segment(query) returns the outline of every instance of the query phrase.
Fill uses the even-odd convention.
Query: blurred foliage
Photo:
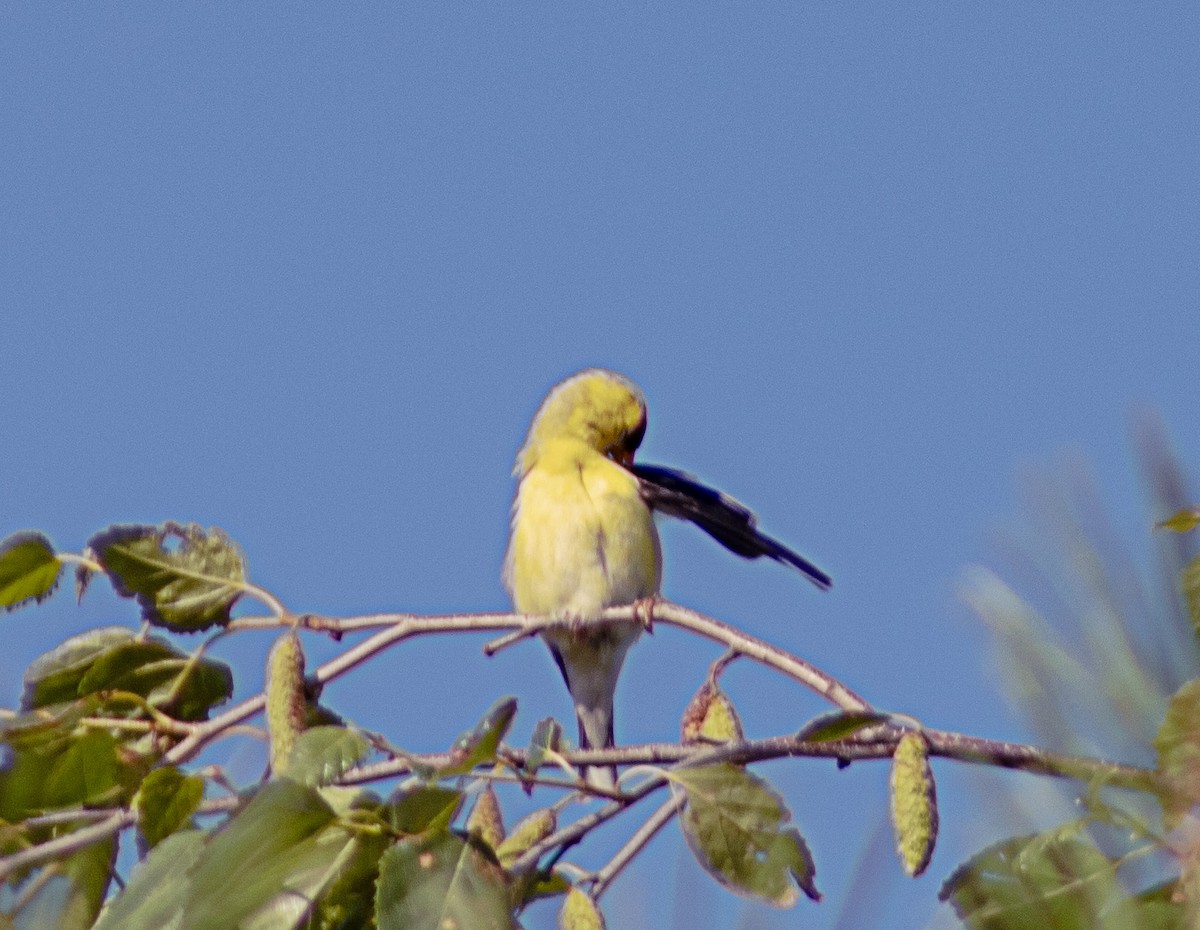
[[[1144,421],[1138,429],[1139,462],[1149,504],[1143,537],[1133,541],[1142,558],[1133,556],[1112,526],[1090,474],[1080,461],[1069,462],[1057,475],[1032,477],[1027,481],[1024,525],[1009,534],[1003,549],[1013,583],[986,568],[969,569],[962,588],[964,600],[993,636],[1001,678],[1013,707],[1042,744],[1064,751],[1114,757],[1133,762],[1153,762],[1152,742],[1173,693],[1200,673],[1200,647],[1180,586],[1181,576],[1200,548],[1196,534],[1151,530],[1155,523],[1191,505],[1180,464],[1156,421]]]
[[[990,798],[981,810],[1003,811],[1007,830],[1020,821],[1032,826],[1073,813],[1065,826],[1003,842],[973,858],[948,880],[941,894],[971,928],[1194,927],[1198,909],[1196,820],[1190,812],[1200,794],[1200,715],[1191,712],[1200,682],[1200,642],[1192,617],[1198,605],[1188,580],[1200,570],[1200,539],[1194,531],[1195,500],[1187,491],[1182,468],[1157,420],[1145,418],[1136,427],[1136,448],[1149,511],[1135,557],[1120,541],[1085,466],[1074,461],[1057,474],[1028,481],[1024,523],[1004,545],[1011,583],[990,568],[970,568],[962,586],[963,599],[992,636],[999,673],[1012,708],[1039,743],[1051,749],[1156,767],[1173,788],[1158,799],[1092,788],[1081,795],[1080,786],[1062,782],[1052,794],[1014,785],[1007,799]]]

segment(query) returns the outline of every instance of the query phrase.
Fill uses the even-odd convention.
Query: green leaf
[[[1200,635],[1200,556],[1196,556],[1182,571],[1180,577],[1181,589],[1186,601],[1194,632]]]
[[[498,798],[493,785],[489,783],[478,796],[467,821],[466,828],[469,833],[484,842],[494,851],[505,839],[506,831]]]
[[[374,911],[380,859],[391,843],[391,838],[383,834],[358,833],[342,862],[339,872],[318,900],[311,925],[316,930],[355,930],[374,926]]]
[[[326,785],[315,788],[340,820],[353,820],[359,822],[368,822],[374,826],[382,828],[384,822],[384,805],[382,799],[375,792],[356,786]]]
[[[144,621],[178,632],[195,632],[217,625],[228,625],[232,607],[245,591],[246,568],[241,551],[219,528],[204,529],[196,524],[183,525],[167,522],[157,527],[145,525],[119,525],[111,527],[94,536],[88,543],[120,596],[137,598]]]
[[[122,767],[117,758],[118,741],[107,731],[88,730],[74,739],[63,753],[57,756],[48,771],[44,791],[44,800],[47,807],[67,807],[75,805],[100,805],[114,803],[119,797],[123,779]]]
[[[204,779],[194,775],[185,775],[172,765],[151,771],[143,781],[134,799],[134,807],[138,816],[138,823],[146,848],[153,848],[169,836],[183,829],[193,825],[192,817],[203,800],[204,790]]]
[[[738,713],[730,698],[713,681],[706,681],[698,690],[685,709],[681,722],[681,740],[685,743],[707,742],[712,743],[741,742],[744,738],[743,727]]]
[[[1193,530],[1200,524],[1200,507],[1192,507],[1180,510],[1169,518],[1155,524],[1155,529],[1167,529],[1181,533]]]
[[[117,842],[114,836],[85,847],[67,860],[66,873],[72,884],[71,904],[55,930],[86,930],[93,925],[104,901],[110,884],[117,852]]]
[[[1145,926],[1138,920],[1139,902],[1128,897],[1116,877],[1116,866],[1091,843],[1077,836],[1078,824],[1046,833],[1010,839],[984,850],[953,873],[940,891],[939,899],[950,902],[960,918],[971,930],[1030,930],[1049,926],[1058,930],[1116,930]]]
[[[129,686],[130,678],[145,665],[165,659],[181,656],[180,652],[160,638],[152,638],[145,640],[132,639],[116,645],[96,656],[79,682],[78,691],[80,695],[105,690],[121,690],[142,692]]]
[[[161,638],[152,637],[144,641],[135,641],[117,646],[98,657],[79,684],[80,694],[109,690],[128,691],[145,697],[150,704],[182,720],[193,721],[205,719],[211,708],[222,703],[231,696],[233,685],[232,672],[225,663],[207,657],[197,661]]]
[[[807,846],[795,827],[788,824],[791,815],[779,795],[763,780],[737,766],[724,764],[673,770],[672,778],[685,793],[687,802],[680,821],[686,840],[702,866],[718,881],[738,893],[750,895],[779,907],[791,907],[798,899],[797,885],[814,901],[821,899],[814,883],[815,868]]]
[[[744,740],[744,730],[738,713],[730,698],[723,691],[716,689],[713,694],[700,725],[698,734],[701,739],[716,743],[739,742]]]
[[[413,835],[433,830],[445,831],[457,814],[463,799],[463,792],[437,786],[424,786],[400,793],[391,799],[388,810],[389,821],[398,833]]]
[[[309,919],[314,909],[314,904],[356,858],[361,845],[353,833],[331,827],[310,841],[311,849],[300,859],[284,879],[281,890],[240,923],[242,930],[305,930],[311,926]],[[381,844],[375,852],[376,862],[384,850]]]
[[[572,888],[571,884],[558,870],[547,875],[542,869],[513,876],[513,883],[510,889],[510,899],[515,906],[522,907],[535,900],[560,896]]]
[[[541,808],[523,817],[513,825],[508,835],[496,848],[496,857],[506,869],[554,831],[558,826],[558,816],[553,808]]]
[[[329,880],[329,870],[350,839],[340,828],[323,833],[335,820],[335,813],[314,789],[282,777],[264,784],[241,810],[232,816],[209,841],[191,873],[191,885],[180,930],[229,930],[279,898],[290,899],[293,894],[309,886],[315,872]]]
[[[382,856],[376,903],[379,930],[444,930],[450,926],[475,930],[511,930],[516,927],[510,913],[508,886],[503,871],[479,844],[448,832],[400,840]]]
[[[1141,891],[1132,898],[1136,906],[1137,930],[1177,930],[1188,925],[1186,921],[1189,895],[1184,880],[1177,878],[1173,878]]]
[[[97,698],[91,697],[27,712],[0,722],[0,738],[12,755],[0,768],[0,820],[14,822],[45,811],[48,807],[73,806],[90,797],[94,801],[124,799],[134,788],[146,764],[139,756],[112,752],[114,737],[110,734],[99,736],[80,725],[83,719],[98,713],[102,705]],[[107,790],[115,787],[110,797]]]
[[[897,849],[904,869],[911,878],[923,873],[931,859],[938,831],[938,816],[935,785],[928,757],[928,744],[921,733],[912,730],[901,737],[894,752],[890,782],[891,812],[897,843]]]
[[[1158,756],[1158,770],[1173,786],[1179,796],[1163,798],[1164,822],[1168,830],[1174,829],[1193,804],[1200,800],[1200,679],[1194,679],[1181,687],[1171,699],[1165,718],[1154,741]]]
[[[798,739],[813,743],[830,742],[845,739],[862,729],[875,724],[885,723],[889,719],[887,714],[870,711],[838,711],[820,715],[807,723],[795,734]]]
[[[7,610],[13,610],[32,600],[39,603],[53,592],[59,580],[61,564],[49,539],[37,531],[23,531],[11,535],[0,542],[0,606]]]
[[[55,754],[36,748],[29,748],[12,752],[11,757],[0,769],[0,819],[10,823],[16,823],[43,811],[45,806],[43,800],[46,782],[55,760]]]
[[[602,915],[593,899],[577,888],[572,888],[566,896],[558,916],[558,927],[562,930],[605,930],[606,925]]]
[[[507,868],[536,844],[552,834],[557,826],[557,816],[554,808],[542,808],[532,812],[515,824],[506,837],[495,849],[496,857]]]
[[[69,638],[31,663],[24,674],[24,690],[21,703],[23,711],[71,701],[80,695],[79,685],[97,658],[113,647],[130,642],[134,639],[134,633],[126,627],[107,627],[89,630]]]
[[[145,695],[150,703],[177,719],[184,721],[198,721],[208,719],[210,709],[224,703],[233,693],[232,671],[226,664],[218,660],[205,658],[197,661],[181,657],[148,664],[131,677],[128,683],[128,689]]]
[[[87,930],[93,926],[110,883],[117,845],[115,838],[111,837],[86,846],[63,861],[51,866],[57,873],[47,878],[46,868],[26,878],[26,887],[37,891],[26,903],[12,927],[51,928],[58,930]],[[6,926],[0,916],[0,926]]]
[[[33,710],[18,713],[11,717],[0,719],[0,740],[17,750],[30,749],[45,749],[56,747],[59,751],[73,738],[74,732],[82,719],[97,712],[103,703],[99,698],[94,696],[83,699],[51,705]]]
[[[525,772],[530,775],[535,774],[544,762],[547,752],[556,752],[560,750],[563,730],[560,723],[553,718],[544,718],[535,727],[527,753],[525,765]]]
[[[302,784],[315,785],[328,785],[364,758],[369,749],[368,741],[362,733],[352,728],[329,726],[321,726],[307,730],[299,735],[287,765],[288,776]]]
[[[160,637],[138,640],[127,628],[115,627],[89,631],[68,640],[34,662],[26,673],[22,705],[26,710],[69,701],[77,697],[104,691],[128,691],[145,697],[149,703],[181,720],[192,721],[205,719],[210,709],[228,699],[232,692],[232,674],[226,663],[206,658],[196,661]]]
[[[206,835],[198,830],[186,830],[168,837],[160,843],[140,865],[136,866],[126,887],[106,908],[94,930],[173,930],[179,926],[191,885],[190,873],[204,850]]]
[[[462,774],[469,772],[477,765],[495,761],[495,752],[511,725],[517,709],[517,700],[510,697],[497,700],[484,717],[472,730],[465,732],[458,737],[451,749],[451,761],[437,771],[439,776]]]

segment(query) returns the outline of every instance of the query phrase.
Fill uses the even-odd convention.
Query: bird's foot
[[[565,623],[568,630],[573,637],[578,637],[583,633],[588,624],[588,620],[580,613],[569,612],[564,614],[562,618]]]
[[[633,619],[641,623],[646,632],[652,634],[653,630],[654,608],[659,599],[659,595],[652,595],[633,601],[632,608]]]

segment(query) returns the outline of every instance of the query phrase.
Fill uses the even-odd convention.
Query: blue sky
[[[1071,452],[1090,459],[1121,534],[1139,546],[1147,535],[1128,437],[1131,410],[1159,409],[1185,462],[1200,462],[1195,364],[1200,325],[1200,14],[1194,5],[727,5],[699,2],[678,11],[658,4],[463,6],[101,3],[74,9],[10,8],[0,39],[0,273],[4,329],[0,532],[38,526],[68,549],[111,522],[181,519],[222,526],[245,546],[253,577],[300,611],[503,609],[499,572],[511,495],[510,463],[538,400],[558,378],[592,364],[617,368],[643,386],[652,408],[643,459],[686,468],[753,505],[766,529],[808,554],[836,578],[825,596],[777,566],[737,561],[689,527],[664,526],[667,595],[798,651],[880,705],[942,727],[1013,739],[1027,735],[1000,699],[983,637],[954,596],[965,565],[993,559],[993,532],[1016,512],[1018,475]],[[408,645],[328,692],[335,708],[415,749],[439,748],[501,692],[522,697],[519,729],[570,710],[553,664],[535,642],[485,661],[474,641]],[[665,925],[678,886],[728,926],[832,925],[861,847],[883,810],[884,767],[772,766],[813,846],[827,903],[782,916],[703,890],[673,834],[657,840],[650,863],[609,893],[614,925]],[[714,650],[663,629],[632,653],[618,701],[619,739],[666,739]],[[971,771],[942,765],[944,841],[926,878],[886,890],[889,926],[923,926],[941,880],[973,848]],[[77,610],[67,597],[7,619],[0,686],[11,701],[28,658],[69,631],[132,614],[99,591]],[[744,667],[728,681],[753,736],[788,730],[821,709],[806,695]]]

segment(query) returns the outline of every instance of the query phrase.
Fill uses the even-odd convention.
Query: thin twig
[[[806,661],[764,641],[724,623],[672,602],[662,601],[654,606],[655,623],[666,622],[692,631],[735,650],[745,656],[779,671],[801,683],[844,710],[851,711],[863,711],[872,709],[868,702],[839,681]]]
[[[597,810],[556,831],[531,847],[510,865],[510,871],[516,874],[534,867],[542,856],[551,850],[560,847],[566,848],[578,842],[592,829],[618,815],[667,783],[664,776],[655,776],[647,779],[633,790],[626,792],[620,800],[610,801]]]
[[[506,635],[485,645],[485,652],[491,652],[537,634],[546,628],[564,624],[561,618],[531,616],[515,613],[495,613],[428,615],[393,613],[343,618],[332,618],[309,614],[299,616],[294,623],[301,628],[339,634],[374,629],[380,632],[360,645],[369,655],[412,636],[436,633],[506,631]],[[725,623],[669,601],[661,600],[654,604],[654,620],[692,631],[785,674],[845,710],[869,710],[869,703],[841,682],[800,658]],[[273,628],[293,624],[276,617],[244,617],[233,620],[226,629],[232,630]],[[608,608],[594,622],[639,621],[641,616],[635,605]]]
[[[255,598],[270,609],[274,616],[280,620],[289,622],[294,618],[283,604],[273,593],[258,585],[247,582],[244,587],[245,593]]]
[[[707,680],[712,686],[716,687],[719,679],[724,673],[727,668],[743,654],[734,647],[728,647],[724,653],[720,656],[710,665]]]
[[[509,613],[424,615],[382,614],[336,620],[303,614],[299,624],[307,628],[339,633],[381,627],[376,633],[318,668],[313,676],[322,684],[346,673],[378,653],[408,638],[438,633],[485,632],[514,629],[530,634],[564,622],[560,619]],[[733,627],[673,603],[664,600],[655,605],[655,619],[689,629],[786,674],[846,710],[870,709],[868,703],[840,682],[801,659]],[[164,760],[174,765],[192,758],[215,734],[262,711],[266,697],[260,693],[201,725],[168,752]],[[264,617],[234,620],[228,629],[258,629],[292,624],[276,617],[263,624]],[[633,606],[607,609],[599,618],[600,622],[637,619]]]
[[[104,568],[96,561],[81,554],[63,552],[59,552],[54,555],[60,563],[81,565],[98,574],[104,572]]]
[[[672,743],[637,744],[599,749],[560,750],[561,757],[573,766],[675,765],[747,764],[796,757],[829,759],[842,762],[890,759],[901,736],[908,730],[885,725],[841,740],[811,741],[790,735],[719,745]],[[1029,745],[985,739],[954,732],[928,729],[923,730],[933,756],[961,762],[982,764],[1136,790],[1161,793],[1170,789],[1154,770],[1105,760],[1050,752]],[[449,753],[414,754],[403,760],[391,760],[350,768],[338,783],[355,785],[397,777],[411,772],[414,762],[437,769],[451,760]],[[529,750],[503,745],[498,751],[515,766],[524,765]]]
[[[435,633],[478,631],[486,632],[511,626],[520,615],[504,614],[455,614],[418,617],[411,615],[378,615],[390,617],[392,622],[376,633],[317,668],[312,676],[320,685],[331,681],[350,671],[380,652],[410,637]],[[176,764],[191,759],[210,741],[225,728],[241,722],[262,711],[265,705],[265,695],[261,692],[198,727],[164,756],[165,763]],[[365,618],[350,618],[352,623]],[[341,630],[351,628],[347,625],[337,628]],[[286,625],[276,621],[275,626]],[[374,624],[378,618],[370,618]],[[323,629],[335,629],[332,625]]]
[[[56,877],[62,873],[63,869],[61,864],[55,863],[41,872],[25,885],[15,897],[5,916],[14,918]]]
[[[79,721],[82,726],[98,729],[119,730],[144,733],[149,732],[162,732],[180,735],[186,735],[194,729],[194,725],[171,719],[142,720],[123,718],[85,717]]]
[[[274,629],[294,626],[298,629],[339,634],[390,629],[401,624],[416,624],[428,628],[422,632],[461,632],[464,628],[461,624],[464,620],[474,621],[465,628],[484,632],[520,627],[528,619],[525,615],[508,612],[491,612],[427,615],[391,612],[343,617],[333,617],[317,614],[299,614],[285,620],[275,616],[243,616],[235,618],[225,628],[232,631]],[[443,628],[443,624],[448,622],[450,626]]]
[[[514,645],[534,636],[537,631],[531,628],[526,628],[513,631],[486,643],[483,647],[484,654],[491,657],[504,649]]]
[[[103,820],[120,811],[116,808],[102,809],[93,809],[74,808],[66,810],[61,810],[41,815],[30,817],[20,822],[6,825],[11,828],[34,829],[46,826],[51,826],[78,821],[89,821],[94,822]]]
[[[27,866],[72,854],[96,842],[101,841],[133,824],[137,816],[130,810],[118,810],[104,820],[38,845],[24,849],[0,859],[0,883],[12,873]]]
[[[641,826],[603,868],[596,872],[591,892],[593,898],[598,899],[626,866],[649,841],[672,819],[684,805],[686,798],[685,794],[679,793],[663,803]]]

